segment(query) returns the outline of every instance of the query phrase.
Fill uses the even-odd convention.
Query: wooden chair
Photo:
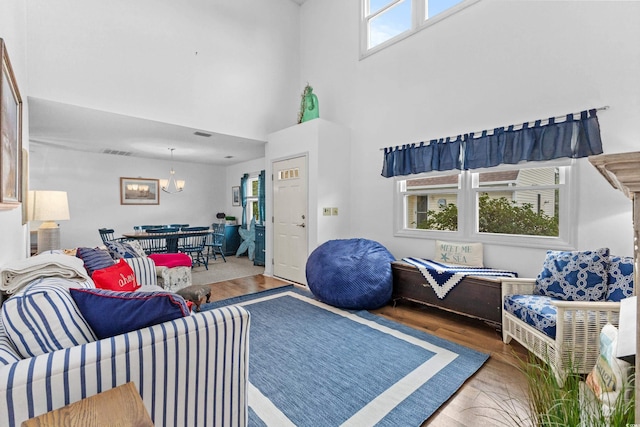
[[[208,266],[205,255],[205,244],[207,237],[210,234],[209,227],[190,227],[182,230],[178,238],[178,251],[190,255],[192,259],[192,268],[196,265],[204,265],[208,271]]]
[[[224,255],[223,247],[225,240],[225,224],[219,223],[212,223],[212,231],[207,238],[205,245],[207,250],[206,255],[207,265],[209,260],[209,256],[212,255],[214,260],[218,259],[217,258],[216,254],[219,254],[226,263],[225,253]]]
[[[189,227],[189,224],[170,224],[169,227],[172,228],[176,228],[180,230],[184,229]]]
[[[159,235],[155,235],[154,236],[152,232],[149,236],[142,238],[137,239],[147,255],[158,253],[167,253],[168,249],[167,240],[165,236]]]
[[[101,227],[98,231],[102,240],[105,244],[110,241],[123,241],[127,239],[121,238],[115,238],[114,233],[114,229],[102,228]]]

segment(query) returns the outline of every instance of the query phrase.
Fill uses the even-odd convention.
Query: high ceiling
[[[168,160],[171,155],[170,148],[175,148],[173,155],[175,160],[216,165],[229,165],[264,157],[265,141],[254,140],[216,133],[205,129],[195,129],[70,105],[29,97],[29,128],[30,150],[36,151],[41,145],[55,146],[59,148],[98,153],[102,153]],[[204,133],[212,136],[197,136],[195,132]]]
[[[195,129],[71,105],[29,97],[29,149],[35,152],[45,146],[54,146],[63,149],[147,158],[169,160],[171,155],[170,148],[175,148],[173,155],[176,161],[192,162],[226,166],[264,157],[265,141],[249,139],[217,133],[207,129]],[[301,6],[306,0],[290,0]],[[211,136],[198,136],[194,132],[200,132]]]

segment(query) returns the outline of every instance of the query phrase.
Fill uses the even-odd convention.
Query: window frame
[[[481,0],[465,0],[436,15],[431,18],[425,18],[426,12],[426,2],[429,0],[388,0],[394,5],[388,5],[382,8],[373,15],[369,15],[369,6],[370,0],[361,0],[360,27],[360,59],[363,59],[388,47],[410,36],[443,20],[480,1]],[[370,30],[369,22],[376,17],[381,15],[390,9],[401,1],[407,1],[411,3],[411,27],[405,31],[369,49]]]
[[[544,248],[573,249],[577,240],[577,228],[570,219],[576,215],[577,190],[576,185],[577,164],[574,159],[560,159],[546,162],[529,162],[525,164],[502,166],[464,171],[441,171],[394,178],[394,236],[434,240],[451,240],[470,241],[521,247]],[[559,237],[482,233],[477,231],[478,212],[476,201],[479,193],[486,192],[487,188],[473,185],[474,174],[485,172],[492,172],[547,167],[565,167],[562,171],[564,183],[559,183]],[[447,231],[416,229],[410,229],[405,226],[406,218],[406,187],[404,182],[409,179],[433,177],[460,172],[460,188],[458,192],[458,231]],[[439,189],[435,189],[431,194],[437,193]],[[464,214],[471,211],[472,215]],[[524,186],[521,190],[528,190]]]
[[[259,194],[253,195],[253,182],[257,182],[259,187],[259,174],[254,175],[252,174],[247,180],[247,192],[251,189],[252,195],[245,194],[246,207],[245,211],[246,217],[245,219],[248,227],[254,217],[255,212],[253,208],[253,202],[258,203],[259,199]],[[259,217],[259,211],[258,214]],[[258,223],[258,221],[255,222]]]

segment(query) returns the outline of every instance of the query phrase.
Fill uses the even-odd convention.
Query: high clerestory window
[[[361,32],[362,43],[361,50],[361,56],[366,56],[443,19],[480,0],[361,0],[362,9]]]

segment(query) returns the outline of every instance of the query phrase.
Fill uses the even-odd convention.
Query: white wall
[[[101,245],[98,229],[103,227],[115,229],[117,235],[133,231],[133,225],[187,223],[193,226],[208,225],[214,222],[216,213],[224,210],[226,201],[225,171],[223,167],[144,159],[104,154],[84,153],[61,149],[37,146],[31,152],[31,188],[35,190],[59,190],[68,192],[70,220],[60,222],[62,248]],[[175,170],[177,179],[185,179],[186,185],[182,192],[174,194],[160,193],[160,205],[120,205],[120,177],[168,178],[171,164]]]
[[[18,0],[1,0],[0,5],[0,36],[5,42],[19,89],[23,99],[23,128],[22,139],[24,148],[28,150],[28,107],[26,103],[26,95],[28,91],[27,81],[26,30],[26,9],[25,2]],[[20,207],[10,210],[0,210],[0,261],[0,265],[10,261],[25,258],[28,253],[28,227],[22,225],[22,211]]]
[[[640,38],[640,2],[612,2],[482,1],[449,18],[363,60],[358,57],[359,2],[336,0],[310,0],[301,8],[302,54],[301,80],[310,82],[319,99],[321,117],[344,124],[352,130],[352,164],[351,185],[352,203],[351,234],[380,241],[397,257],[433,255],[433,241],[393,236],[393,180],[380,177],[383,156],[379,148],[497,127],[609,105],[610,109],[599,114],[604,151],[608,153],[638,150],[637,136],[640,130],[640,46],[637,42]],[[576,221],[579,249],[608,246],[614,254],[632,255],[631,203],[604,181],[586,159],[578,160],[579,192]],[[544,250],[537,249],[486,245],[485,260],[488,266],[514,269],[524,276],[536,275],[544,258]]]
[[[111,112],[265,141],[267,133],[295,123],[300,92],[303,86],[299,86],[299,6],[289,0],[254,1],[250,0],[115,0],[106,2],[78,0],[55,1],[45,0],[26,1],[29,21],[28,36],[30,96]]]

